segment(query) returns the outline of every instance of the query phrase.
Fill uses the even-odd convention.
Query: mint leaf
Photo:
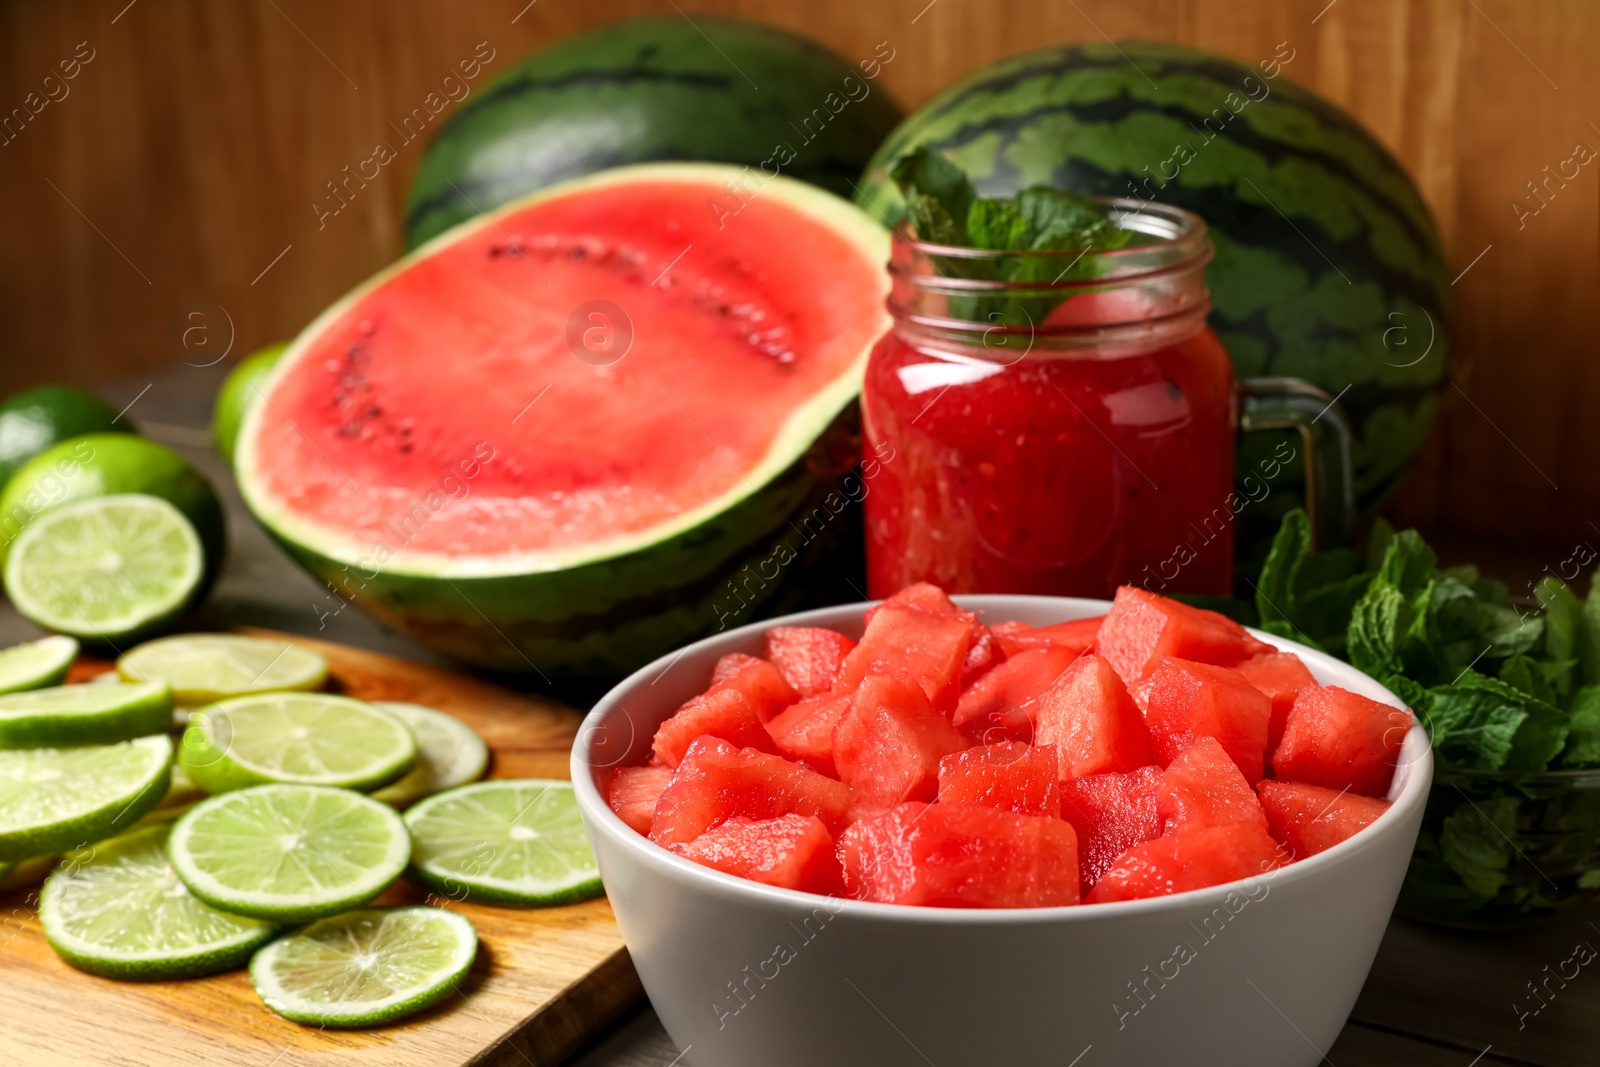
[[[1526,696],[1502,682],[1468,671],[1459,684],[1436,687],[1429,691],[1429,708],[1425,724],[1441,758],[1458,767],[1485,770],[1501,770],[1511,753],[1516,732],[1529,717]]]
[[[1573,696],[1570,713],[1570,730],[1566,747],[1562,757],[1563,765],[1570,768],[1600,766],[1600,684],[1581,687]]]
[[[1553,704],[1555,700],[1555,693],[1546,676],[1541,664],[1524,654],[1518,654],[1510,658],[1502,665],[1499,676],[1501,680],[1530,697]]]
[[[1369,535],[1366,556],[1366,569],[1376,571],[1381,566],[1396,532],[1391,524],[1380,515],[1373,521]]]
[[[919,239],[936,243],[963,246],[968,244],[965,228],[970,206],[975,197],[974,187],[963,170],[937,152],[924,146],[897,160],[891,169],[891,177],[906,196],[909,213]]]
[[[1486,899],[1494,897],[1506,883],[1520,803],[1516,797],[1503,796],[1479,801],[1468,800],[1443,820],[1440,845],[1444,860],[1470,890]]]
[[[1600,685],[1600,569],[1591,575],[1588,595],[1584,605],[1586,640],[1579,646],[1578,653],[1585,682],[1591,685]]]
[[[1309,519],[1304,509],[1296,508],[1285,515],[1275,536],[1255,588],[1257,609],[1264,626],[1275,620],[1288,621],[1293,603],[1293,577],[1302,562],[1311,555],[1312,539]]]
[[[1405,530],[1394,534],[1390,540],[1378,569],[1375,581],[1392,585],[1405,597],[1412,598],[1436,577],[1437,556],[1415,530]]]

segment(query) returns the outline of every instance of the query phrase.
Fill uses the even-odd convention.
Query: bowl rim
[[[633,830],[613,811],[595,783],[596,773],[611,768],[593,766],[588,757],[594,738],[606,729],[601,721],[614,710],[629,715],[620,705],[626,696],[650,685],[681,659],[726,645],[739,645],[775,626],[835,625],[840,616],[855,618],[882,601],[860,601],[760,620],[698,640],[643,666],[615,686],[585,715],[571,751],[570,773],[581,817],[591,834],[603,834],[655,872],[701,888],[769,906],[827,910],[834,917],[935,925],[1032,924],[1122,919],[1195,909],[1204,902],[1222,902],[1248,884],[1263,883],[1270,889],[1318,877],[1327,869],[1379,846],[1381,839],[1399,832],[1410,817],[1420,818],[1433,778],[1432,748],[1425,730],[1414,714],[1396,769],[1411,768],[1397,795],[1391,787],[1390,807],[1368,827],[1323,852],[1247,878],[1194,890],[1141,899],[1033,908],[957,908],[883,903],[822,895],[767,885],[722,872],[682,857]],[[1106,613],[1112,604],[1106,600],[1021,594],[966,594],[951,597],[959,605],[993,621],[1006,621],[1005,608],[1023,603],[1062,610],[1061,622]],[[1345,677],[1390,705],[1406,709],[1406,704],[1376,680],[1328,654],[1260,630],[1246,628],[1255,638],[1302,657],[1313,672]]]

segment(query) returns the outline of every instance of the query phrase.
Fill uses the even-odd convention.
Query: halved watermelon
[[[820,579],[813,565],[851,532],[823,503],[855,459],[846,439],[866,355],[886,326],[888,234],[877,221],[833,195],[785,178],[767,179],[732,218],[706,210],[746,175],[736,166],[654,164],[608,171],[541,191],[446,233],[357,288],[308,327],[286,352],[245,417],[237,442],[237,475],[246,504],[288,551],[337,594],[435,649],[484,666],[574,680],[610,679],[699,636],[793,604]]]

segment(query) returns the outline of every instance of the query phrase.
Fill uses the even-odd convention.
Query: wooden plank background
[[[1457,271],[1457,369],[1439,427],[1395,512],[1446,538],[1518,543],[1559,563],[1579,541],[1600,545],[1600,468],[1589,440],[1600,404],[1600,361],[1593,359],[1600,199],[1592,166],[1521,227],[1511,204],[1581,141],[1600,148],[1600,6],[1589,0],[809,0],[472,0],[136,0],[0,1],[0,113],[8,113],[65,61],[86,57],[60,95],[0,147],[0,391],[54,378],[94,385],[185,360],[195,364],[292,334],[340,293],[397,255],[402,201],[422,143],[407,146],[353,204],[319,230],[312,204],[345,165],[355,163],[482,41],[495,50],[481,83],[539,44],[629,13],[715,11],[759,18],[817,37],[853,60],[887,40],[897,52],[878,84],[912,107],[958,76],[1007,54],[1051,43],[1131,36],[1179,41],[1254,62],[1288,40],[1297,54],[1287,73],[1361,116],[1416,176],[1440,222]]]

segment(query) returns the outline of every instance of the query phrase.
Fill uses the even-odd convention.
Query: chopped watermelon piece
[[[831,690],[844,660],[857,643],[838,631],[816,627],[775,627],[768,630],[766,636],[766,654],[785,682],[802,698],[814,696]]]
[[[1284,865],[1290,859],[1264,829],[1238,823],[1190,830],[1177,834],[1159,837],[1130,848],[1111,865],[1084,900],[1087,904],[1146,898],[1194,890],[1252,877]]]
[[[985,805],[942,802],[930,805],[915,802],[898,805],[877,819],[857,823],[840,835],[839,854],[843,863],[846,893],[855,898],[886,903],[950,907],[1043,907],[1077,904],[1080,895],[1076,835],[1071,825],[1058,818],[1018,814]]]
[[[1388,801],[1344,791],[1299,783],[1263,781],[1257,786],[1271,835],[1285,846],[1294,859],[1302,859],[1333,847],[1369,826],[1391,806]]]
[[[1073,620],[1041,627],[1035,627],[1019,622],[1003,622],[990,628],[999,647],[1008,657],[1029,649],[1049,646],[1069,650],[1076,656],[1092,648],[1105,615]]]
[[[705,694],[692,698],[658,728],[652,743],[652,750],[656,758],[667,767],[677,767],[693,740],[703,736],[717,737],[739,748],[750,747],[774,754],[777,750],[760,719],[754,704],[741,690],[730,688],[714,688]]]
[[[1165,766],[1202,737],[1216,737],[1251,786],[1263,776],[1271,701],[1233,669],[1166,656],[1158,658],[1150,677],[1145,716],[1158,761]]]
[[[1318,685],[1314,677],[1298,656],[1292,653],[1270,652],[1256,656],[1239,664],[1235,669],[1271,700],[1271,717],[1269,724],[1267,751],[1269,756],[1275,750],[1283,732],[1288,713],[1300,691]]]
[[[726,690],[737,690],[749,699],[759,720],[764,723],[800,698],[771,662],[753,657],[742,657],[750,662],[741,663],[737,669],[713,684],[707,695]],[[719,660],[718,671],[722,670],[723,662],[733,657],[726,656]]]
[[[897,678],[874,673],[862,680],[849,706],[836,725],[833,738],[833,758],[841,780],[855,791],[858,802],[870,806],[890,807],[907,800],[932,800],[937,793],[940,758],[966,748],[966,742],[944,716],[934,709],[920,688]]]
[[[767,730],[780,754],[791,760],[797,761],[831,777],[838,777],[833,758],[833,735],[836,724],[852,702],[852,695],[837,696],[825,693],[804,699],[781,712],[766,723]]]
[[[1034,706],[1036,743],[1056,746],[1062,779],[1102,773],[1127,772],[1155,762],[1150,733],[1141,714],[1109,662],[1099,655],[1089,654],[1078,657]]]
[[[1284,734],[1272,756],[1276,779],[1348,790],[1366,796],[1386,796],[1399,751],[1412,722],[1410,713],[1334,686],[1302,689],[1287,718]]]
[[[937,614],[954,615],[967,614],[953,602],[939,586],[925,582],[919,582],[902,589],[865,613],[865,621],[869,625],[878,611],[886,607],[911,607]]]
[[[619,767],[612,771],[607,790],[608,805],[631,828],[642,835],[649,835],[654,811],[660,795],[674,776],[672,769],[664,766],[646,766],[642,767]]]
[[[822,894],[839,891],[842,887],[840,864],[835,852],[833,839],[824,823],[815,816],[791,814],[761,821],[735,816],[689,842],[668,845],[672,852],[723,872],[773,886]]]
[[[1057,756],[1049,746],[1036,747],[1016,742],[1005,742],[971,748],[942,757],[938,774],[938,799],[940,803],[957,802],[983,804],[1022,814],[1060,816],[1061,802],[1057,776]]]
[[[887,604],[878,608],[857,647],[845,658],[833,689],[835,693],[851,692],[870,674],[896,675],[917,684],[940,712],[953,710],[958,699],[960,681],[975,620],[970,613],[938,614],[918,608]]]
[[[1106,616],[1096,638],[1096,648],[1129,684],[1151,673],[1160,657],[1176,657],[1192,661],[1230,667],[1274,648],[1250,635],[1241,625],[1218,613],[1193,607],[1129,585],[1118,588],[1111,611]]]
[[[832,833],[841,827],[854,800],[854,793],[846,786],[797,763],[751,748],[740,749],[716,737],[699,737],[691,745],[657,803],[649,838],[663,845],[690,842],[708,830],[736,816],[763,821],[787,814],[816,815]]]
[[[984,675],[1005,658],[996,644],[990,628],[980,623],[975,623],[969,642],[969,646],[962,670],[962,686],[968,685]]]
[[[762,662],[760,658],[742,653],[730,653],[720,657],[715,664],[711,679],[711,686],[713,687],[735,675],[745,667]]]
[[[1060,783],[1063,816],[1077,830],[1083,893],[1087,893],[1117,858],[1134,846],[1161,835],[1156,792],[1162,776],[1161,768],[1149,766],[1127,773],[1100,774],[1065,780]]]
[[[1198,828],[1239,823],[1267,831],[1267,820],[1256,794],[1231,758],[1214,737],[1202,737],[1176,757],[1165,770],[1157,794],[1157,802],[1163,833],[1169,834]]]
[[[972,683],[960,697],[951,723],[970,737],[986,741],[1033,740],[1034,724],[1031,706],[1075,660],[1074,654],[1066,650],[1045,646],[1026,650],[1008,658]]]

